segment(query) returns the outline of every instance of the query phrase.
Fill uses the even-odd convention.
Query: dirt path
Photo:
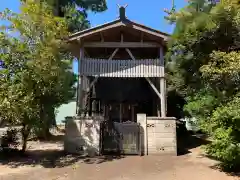
[[[190,152],[184,155],[175,157],[165,156],[144,156],[114,157],[107,157],[86,159],[85,157],[66,155],[62,152],[63,146],[61,140],[47,143],[33,142],[35,141],[29,142],[28,156],[19,158],[13,157],[6,160],[0,159],[0,180],[78,180],[157,180],[240,180],[240,177],[230,176],[213,168],[216,162],[201,155],[200,147],[192,148],[189,149]]]
[[[86,180],[146,180],[158,180],[162,179],[167,180],[216,180],[236,180],[240,179],[239,177],[235,177],[229,176],[224,173],[217,170],[212,169],[210,166],[214,165],[215,162],[203,157],[197,156],[199,149],[194,149],[192,153],[187,155],[175,157],[153,156],[148,156],[140,157],[138,156],[126,157],[119,159],[81,159],[71,165],[65,167],[47,168],[39,168],[39,166],[31,169],[24,170],[23,172],[15,174],[2,175],[0,179],[3,180],[12,180],[16,179],[21,180],[35,180],[39,179],[52,180],[77,180],[81,179]]]

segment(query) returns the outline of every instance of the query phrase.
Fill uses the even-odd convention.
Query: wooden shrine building
[[[79,60],[79,76],[77,106],[77,114],[82,120],[91,117],[93,118],[101,115],[104,121],[118,123],[131,122],[141,124],[139,117],[145,114],[143,117],[153,117],[152,121],[171,119],[166,117],[166,83],[164,69],[164,53],[166,50],[166,45],[169,35],[154,29],[145,26],[127,19],[125,12],[125,7],[120,7],[119,10],[120,15],[118,19],[108,23],[72,34],[69,39],[71,46],[71,50]],[[145,142],[145,145],[141,145],[146,152],[147,137],[145,137],[147,132],[143,132],[142,142]],[[143,130],[152,125],[146,122],[146,126]],[[88,123],[87,127],[93,127]],[[98,139],[102,139],[100,134]],[[173,128],[175,127],[173,122]]]

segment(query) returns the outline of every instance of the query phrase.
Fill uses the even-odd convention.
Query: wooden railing
[[[164,76],[163,71],[164,67],[160,66],[160,62],[159,59],[153,59],[131,60],[116,60],[96,59],[83,59],[82,64],[81,73],[86,76],[90,76],[109,77],[162,77]]]

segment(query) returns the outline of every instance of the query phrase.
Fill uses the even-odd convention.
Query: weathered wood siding
[[[160,66],[160,62],[159,59],[154,59],[132,60],[116,60],[96,59],[83,59],[82,62],[82,69],[81,67],[82,72],[81,73],[86,76],[90,76],[109,77],[163,77],[163,68],[164,67]]]

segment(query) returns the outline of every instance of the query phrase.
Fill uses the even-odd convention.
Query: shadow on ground
[[[211,166],[212,169],[220,171],[225,173],[229,175],[230,176],[232,176],[240,178],[240,167],[236,168],[238,169],[230,170],[226,169],[222,167],[220,163],[218,164],[217,164],[213,166]],[[210,156],[209,158],[211,158]]]
[[[209,139],[208,141],[208,136],[202,133],[196,133],[190,132],[185,129],[185,126],[179,125],[177,131],[177,147],[178,156],[186,155],[187,154],[191,153],[191,149],[193,149],[202,146],[202,145],[206,145],[210,143]],[[231,176],[233,176],[240,177],[240,167],[231,171],[224,168],[218,160],[210,156],[203,154],[202,154],[197,158],[204,158],[206,157],[215,161],[214,165],[210,166],[209,167],[215,170],[217,170],[225,173]]]
[[[201,146],[210,143],[210,141],[208,141],[206,135],[202,134],[192,135],[194,134],[189,134],[187,135],[186,135],[182,137],[178,137],[178,142],[177,140],[178,148],[177,147],[178,154],[179,156],[189,154],[187,153],[191,153],[191,151],[190,150]]]
[[[177,150],[178,156],[185,155],[191,153],[191,151],[190,150],[209,143],[211,142],[207,140],[207,136],[205,134],[198,132],[200,133],[196,133],[188,131],[187,131],[186,127],[185,122],[177,121]]]
[[[76,163],[97,164],[99,164],[124,158],[124,156],[116,155],[103,156],[95,157],[93,158],[81,155],[76,155],[68,154],[62,150],[61,151],[62,148],[58,149],[48,148],[47,146],[53,144],[62,144],[64,135],[54,135],[46,141],[38,141],[42,144],[35,146],[36,139],[32,138],[30,144],[29,142],[29,147],[30,149],[25,152],[24,154],[20,151],[16,149],[9,149],[4,151],[0,151],[0,165],[6,165],[12,168],[16,168],[22,166],[37,166],[39,165],[46,168],[55,168],[64,167],[68,166],[73,165]],[[41,146],[46,146],[45,149],[42,149],[38,147]],[[32,144],[34,146],[33,149],[31,149]]]
[[[0,164],[5,165],[6,165],[12,168],[16,168],[22,166],[37,166],[39,165],[45,168],[57,168],[64,167],[72,165],[76,163],[97,164],[99,164],[124,158],[124,156],[103,156],[95,157],[93,158],[81,155],[71,155],[67,154],[63,151],[53,150],[38,150],[28,151],[24,154],[18,151],[14,150],[4,153],[0,153]]]

